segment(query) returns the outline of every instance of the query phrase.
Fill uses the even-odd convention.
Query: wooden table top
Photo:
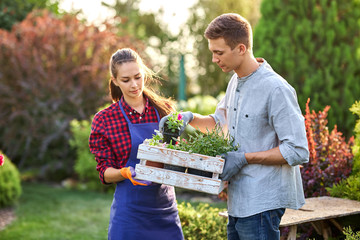
[[[280,227],[284,227],[289,226],[310,222],[340,217],[357,214],[360,214],[360,201],[357,201],[346,199],[330,197],[323,196],[323,197],[306,198],[305,200],[306,202],[304,206],[297,210],[290,209],[286,209],[285,213],[282,218],[280,225]],[[227,217],[228,216],[227,212],[222,212],[218,214],[223,217]]]

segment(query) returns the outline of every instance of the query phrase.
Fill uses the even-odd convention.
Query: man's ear
[[[237,45],[236,48],[238,49],[236,49],[240,55],[246,54],[244,53],[247,51],[247,47],[243,44],[241,43]]]

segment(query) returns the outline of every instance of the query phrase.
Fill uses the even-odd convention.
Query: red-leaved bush
[[[82,120],[90,118],[107,100],[109,103],[107,87],[109,76],[108,64],[112,53],[123,47],[129,47],[141,52],[144,48],[143,44],[133,40],[130,36],[117,36],[110,25],[105,25],[105,30],[101,30],[95,26],[85,24],[72,15],[66,15],[60,18],[56,17],[46,12],[31,12],[25,20],[18,24],[14,25],[11,32],[0,29],[0,148],[20,167],[38,167],[53,162],[61,165],[66,169],[73,168],[69,164],[75,157],[68,143],[71,136],[69,123],[74,119]]]
[[[323,111],[315,112],[314,110],[310,111],[309,106],[310,99],[309,98],[306,104],[305,123],[310,155],[309,163],[304,164],[301,170],[305,195],[307,197],[325,196],[330,194],[326,191],[326,187],[332,187],[332,185],[337,183],[341,180],[346,178],[351,174],[353,155],[351,149],[354,139],[352,136],[347,143],[341,132],[337,131],[337,126],[335,125],[333,130],[330,133],[327,124],[327,114],[331,106],[326,106]]]

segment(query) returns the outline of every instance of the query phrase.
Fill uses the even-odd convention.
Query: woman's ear
[[[116,79],[112,76],[111,75],[110,79],[112,83],[116,86],[118,86],[116,82]]]

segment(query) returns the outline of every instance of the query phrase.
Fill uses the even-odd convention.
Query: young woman
[[[135,173],[135,164],[139,163],[137,156],[138,145],[142,143],[144,139],[152,137],[160,119],[174,110],[174,105],[170,100],[159,96],[149,88],[149,84],[155,80],[153,72],[145,66],[139,55],[131,49],[126,48],[115,51],[110,60],[110,68],[111,78],[109,82],[110,93],[114,103],[107,108],[97,113],[93,119],[89,141],[90,150],[95,156],[101,181],[105,184],[115,183],[117,184],[111,208],[108,235],[109,240],[134,240],[167,239],[182,240],[183,236],[175,198],[174,187],[167,186],[134,179]]]

